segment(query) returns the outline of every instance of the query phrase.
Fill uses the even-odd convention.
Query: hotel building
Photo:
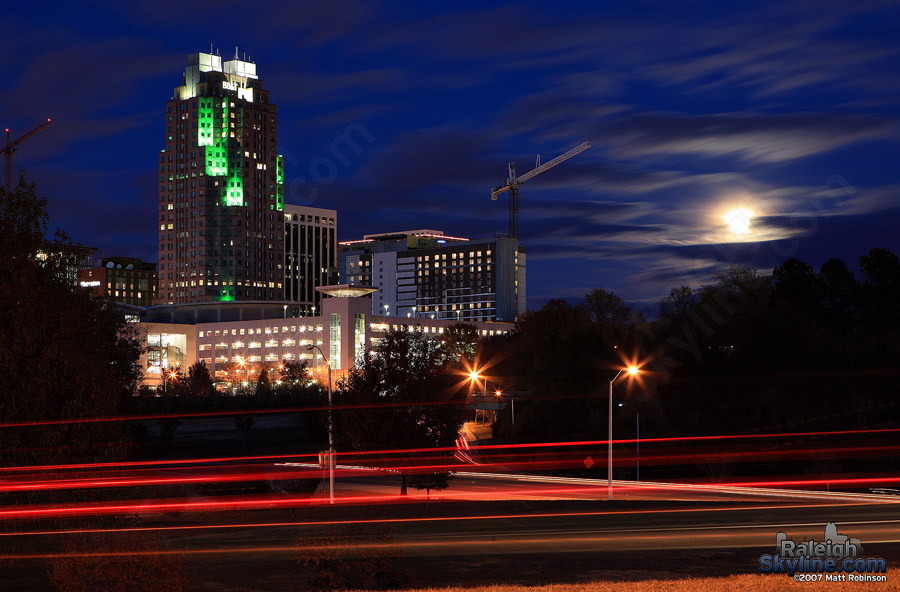
[[[412,318],[429,318],[471,322],[513,322],[526,308],[526,249],[514,238],[497,238],[477,240],[446,236],[438,230],[416,230],[365,236],[362,240],[340,242],[340,260],[341,282],[353,285],[370,286],[376,289],[372,299],[372,313]]]
[[[258,76],[255,63],[239,58],[237,52],[234,58],[224,62],[219,55],[200,53],[190,55],[181,82],[166,105],[166,129],[164,149],[159,152],[159,286],[157,303],[170,304],[233,300],[284,301],[284,184],[283,161],[277,151],[277,110]]]

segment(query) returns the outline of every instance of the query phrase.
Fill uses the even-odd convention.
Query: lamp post
[[[384,306],[383,304],[385,311],[385,316],[390,316],[389,313],[389,304],[385,304]]]
[[[481,377],[477,370],[471,370],[469,374],[470,381],[474,383],[477,387],[478,381]],[[486,396],[487,386],[486,377],[484,391],[481,395]],[[484,425],[485,417],[485,413],[482,409],[482,425]],[[476,424],[477,422],[477,407],[476,409]]]
[[[609,401],[608,442],[608,501],[613,499],[612,479],[613,471],[613,464],[612,460],[613,454],[613,384],[623,372],[628,372],[629,375],[636,375],[639,369],[635,366],[628,366],[630,367],[620,369],[613,379],[609,383]]]
[[[330,362],[324,354],[319,346],[315,345],[311,345],[307,347],[307,352],[315,348],[324,360],[328,371],[328,425],[329,447],[329,456],[328,460],[329,468],[329,488],[330,504],[334,504],[334,448],[333,433],[332,410],[332,382]]]
[[[509,399],[511,406],[511,411],[512,425],[515,426],[515,411],[514,398],[510,395]],[[495,392],[495,396],[502,401],[502,397],[503,393],[498,388]]]
[[[639,412],[635,406],[621,402],[617,404],[620,407],[626,406],[630,408],[635,412],[636,416],[636,481],[640,482],[640,475],[639,471],[640,467],[640,442],[639,419]]]

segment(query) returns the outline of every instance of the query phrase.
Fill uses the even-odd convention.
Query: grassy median
[[[500,585],[473,587],[421,588],[407,592],[655,592],[659,591],[674,592],[704,592],[711,591],[734,592],[775,592],[791,590],[803,590],[830,591],[846,590],[849,585],[860,584],[868,591],[879,591],[900,590],[900,582],[893,573],[888,573],[886,582],[795,582],[787,575],[768,575],[754,574],[707,578],[669,579],[623,582],[613,581],[535,586],[511,585]]]

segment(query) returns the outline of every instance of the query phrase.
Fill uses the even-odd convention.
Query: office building
[[[477,240],[446,236],[438,230],[418,230],[365,236],[362,240],[342,242],[340,246],[341,283],[377,288],[372,298],[372,313],[404,317],[445,319],[469,322],[514,322],[517,316],[525,311],[526,285],[526,252],[517,239],[508,237]]]
[[[145,385],[160,386],[165,369],[178,367],[184,370],[197,361],[203,360],[218,381],[235,380],[227,371],[234,372],[237,363],[238,380],[251,380],[263,365],[274,368],[284,361],[306,361],[313,370],[325,370],[325,358],[316,350],[308,350],[309,346],[318,345],[327,358],[335,380],[355,365],[367,347],[375,346],[388,330],[420,330],[437,339],[456,320],[421,318],[411,319],[371,313],[371,300],[365,295],[372,290],[349,286],[332,286],[321,290],[328,293],[316,315],[293,318],[281,317],[283,307],[276,303],[227,302],[192,305],[154,306],[141,311],[139,328],[147,334],[147,349],[142,358]],[[509,332],[515,327],[511,323],[473,322],[479,336],[486,337]]]
[[[315,288],[338,283],[337,260],[337,212],[333,210],[286,204],[284,212],[284,233],[285,263],[284,296],[293,316],[315,314],[316,310],[321,310],[322,294]]]
[[[98,249],[93,247],[87,247],[80,245],[64,244],[53,242],[47,242],[35,253],[35,258],[38,264],[45,268],[49,266],[55,270],[54,275],[68,285],[74,288],[78,287],[78,278],[80,271],[94,267],[95,256]]]
[[[137,258],[120,257],[102,258],[100,267],[80,270],[78,274],[78,283],[80,287],[90,289],[97,295],[111,298],[118,302],[138,306],[150,306],[156,297],[157,285],[157,274],[156,265]]]
[[[156,303],[169,304],[235,300],[284,301],[284,184],[283,161],[277,153],[277,110],[257,74],[256,63],[238,57],[236,49],[235,58],[224,62],[220,56],[201,52],[190,56],[181,82],[166,105],[166,145],[159,155],[159,288]]]

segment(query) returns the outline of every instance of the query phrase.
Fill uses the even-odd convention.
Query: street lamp
[[[328,420],[329,450],[329,486],[330,504],[334,504],[334,448],[333,433],[332,410],[332,381],[330,364],[328,359],[324,354],[319,346],[315,345],[307,346],[307,351],[317,349],[320,355],[325,361],[328,372]]]
[[[626,406],[630,408],[635,412],[636,416],[636,481],[640,482],[640,476],[639,472],[640,466],[640,442],[639,419],[639,413],[636,407],[619,401],[618,406],[621,407]]]
[[[509,398],[511,406],[511,410],[512,424],[514,427],[515,423],[515,407],[514,403],[515,399],[511,396]],[[502,396],[503,394],[501,390],[497,389],[495,392],[495,396],[502,401]]]
[[[608,500],[612,500],[613,496],[612,482],[613,466],[612,458],[613,452],[613,384],[624,371],[633,376],[639,372],[637,366],[628,366],[630,367],[620,369],[613,379],[609,383],[609,411],[608,434]]]
[[[385,316],[389,316],[389,304],[388,304],[383,305],[383,306],[385,310]]]
[[[469,380],[477,386],[478,382],[481,377],[477,370],[474,369],[469,372]],[[482,425],[484,425],[485,417],[485,410],[482,410]],[[486,395],[487,387],[486,378],[484,391],[481,395]],[[477,405],[476,408],[476,416],[475,420],[477,424]]]

